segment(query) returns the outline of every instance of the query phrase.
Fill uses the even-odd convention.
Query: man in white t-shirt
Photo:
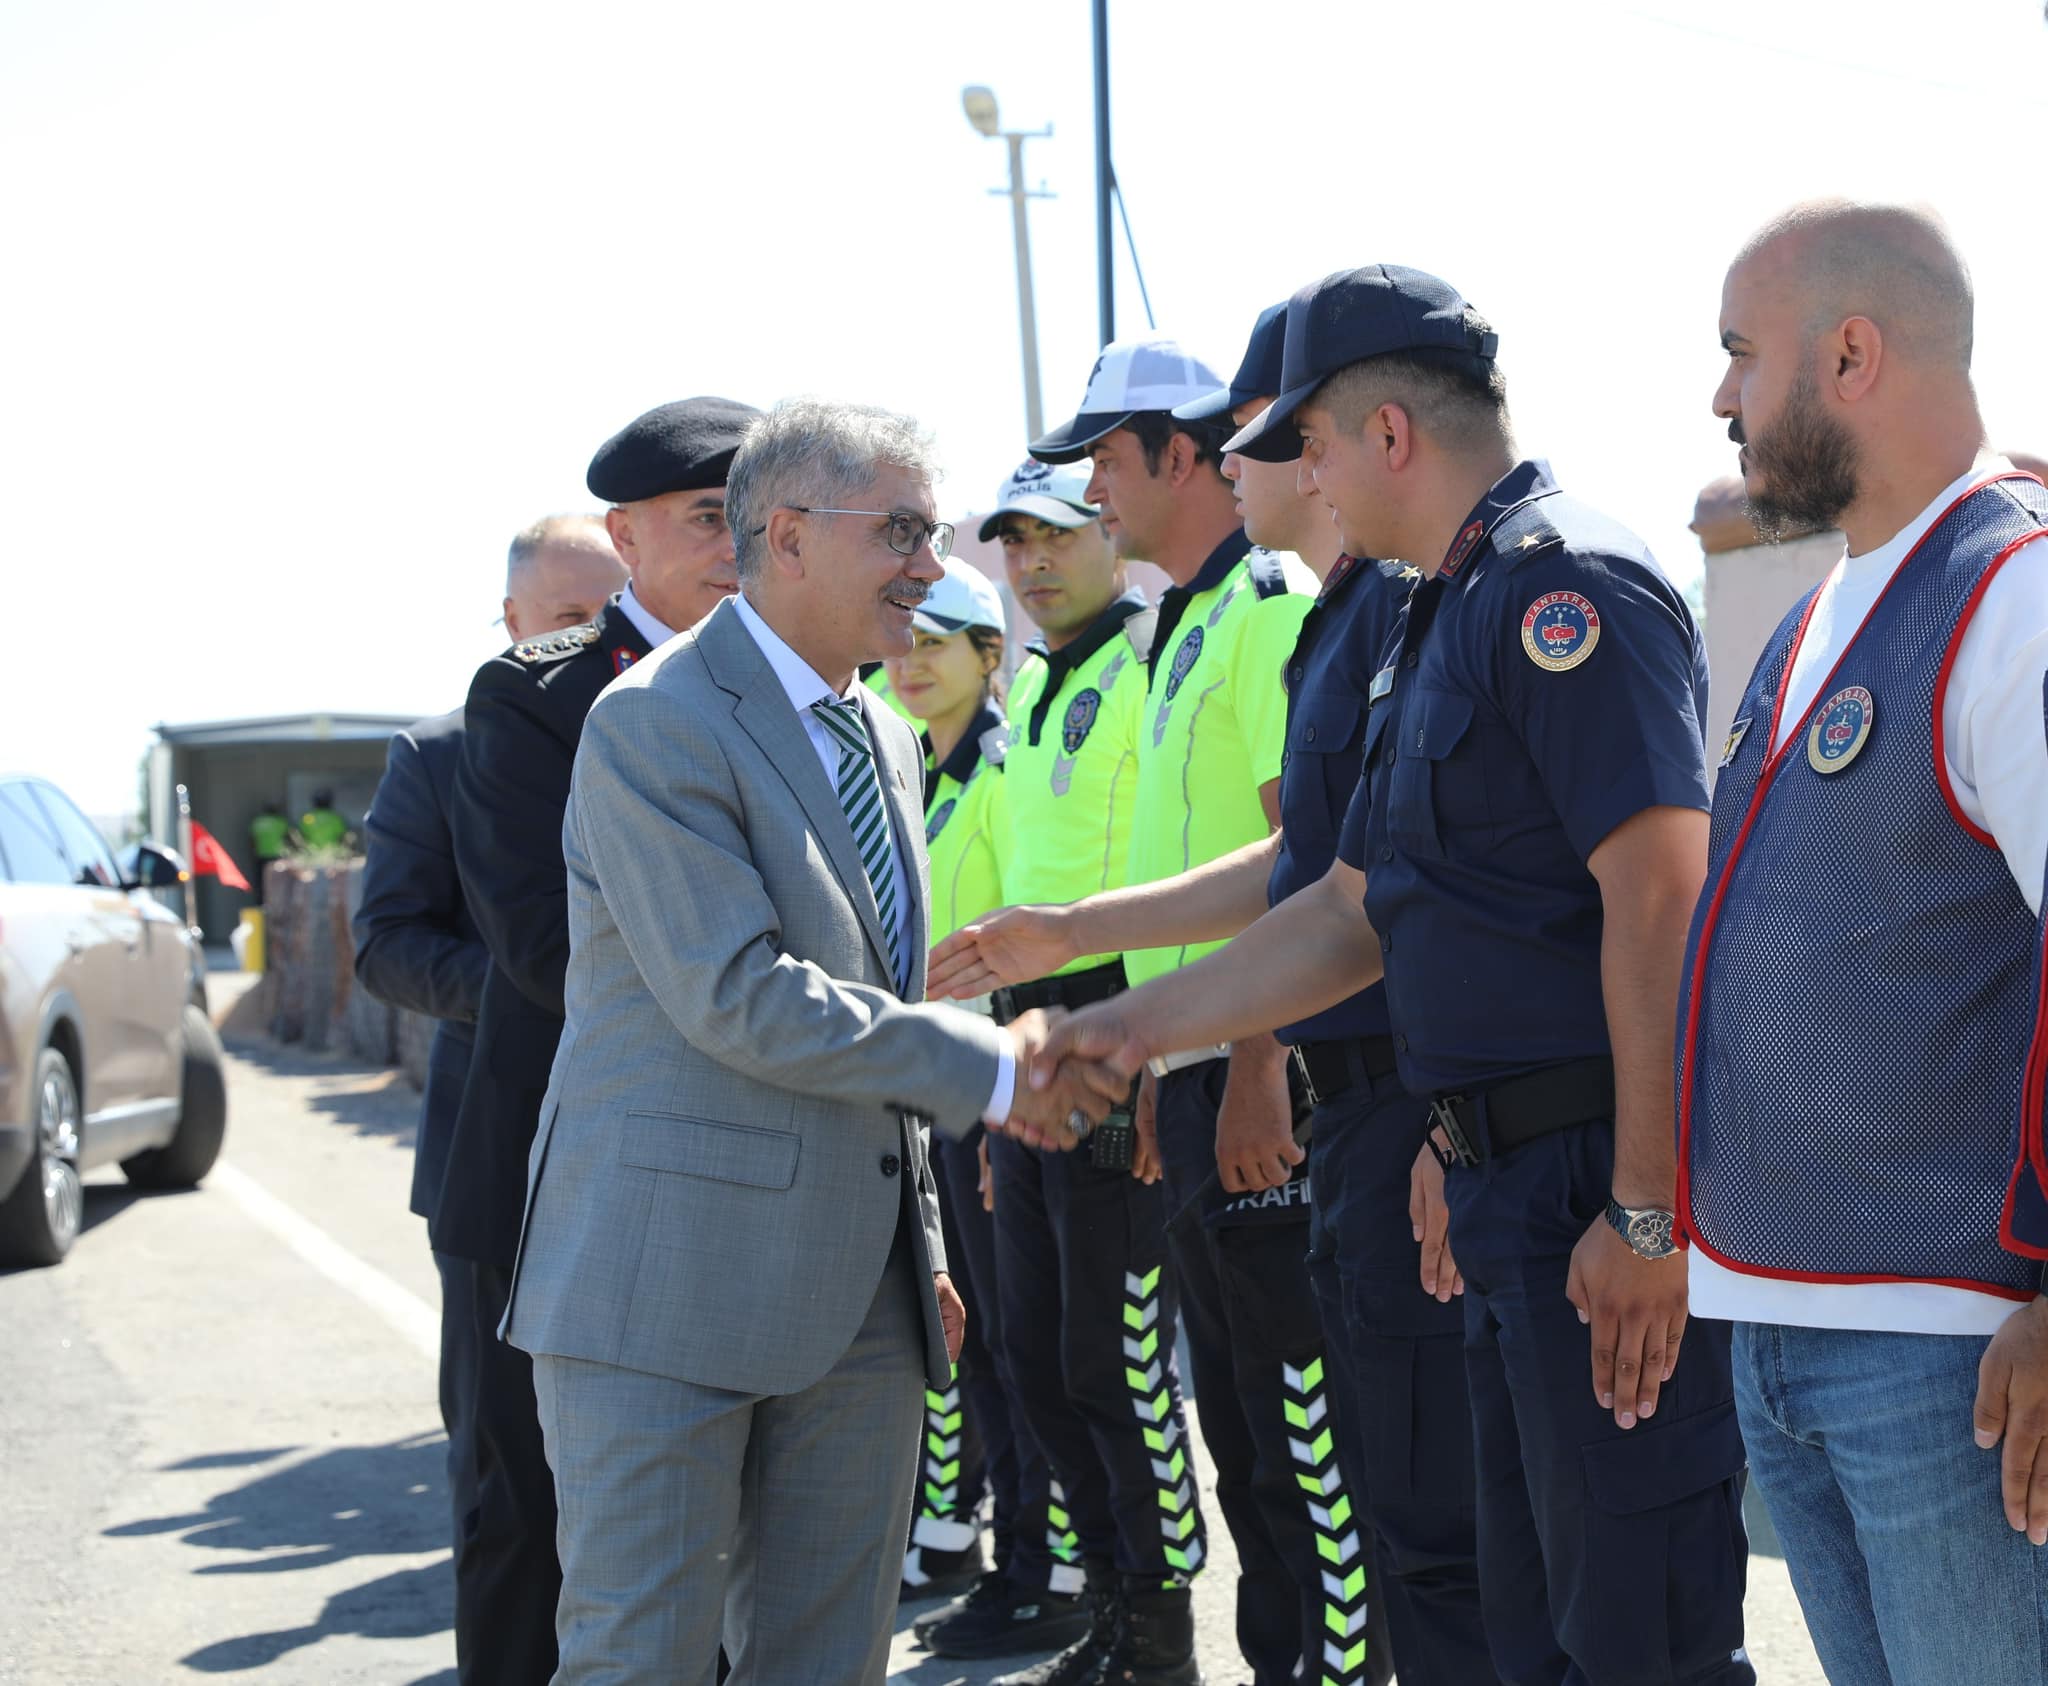
[[[1713,406],[1729,423],[1759,527],[1839,527],[1849,552],[1765,647],[1721,750],[1706,884],[1688,948],[1678,1020],[1679,1227],[1691,1245],[1691,1314],[1735,1322],[1734,1379],[1743,1434],[1824,1666],[1839,1682],[2040,1682],[2048,1647],[2048,1302],[2048,1185],[2037,1180],[2040,1096],[2024,1101],[2026,1058],[2045,1021],[2036,942],[2048,848],[2048,746],[2042,713],[2048,642],[2048,488],[1989,453],[1969,376],[1973,301],[1968,271],[1939,220],[1920,210],[1829,201],[1793,207],[1752,237],[1726,276],[1720,326],[1730,364]]]

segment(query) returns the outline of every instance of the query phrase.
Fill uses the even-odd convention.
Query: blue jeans
[[[1988,1338],[1873,1332],[1737,1323],[1734,1344],[1735,1401],[1753,1472],[1777,1531],[1815,1647],[1830,1680],[1846,1686],[1912,1686],[1938,1681],[1961,1686],[2037,1686],[2048,1677],[2048,1549],[2035,1548],[2003,1520],[1999,1450],[1978,1450],[1971,1435],[1977,1368]]]

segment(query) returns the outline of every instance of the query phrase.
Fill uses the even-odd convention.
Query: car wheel
[[[13,1193],[0,1206],[0,1259],[13,1264],[52,1265],[62,1261],[82,1227],[83,1194],[79,1168],[80,1112],[78,1093],[70,1064],[61,1051],[48,1047],[39,1055],[36,1069],[37,1149]]]
[[[193,1188],[214,1165],[224,1140],[227,1106],[224,1054],[217,1034],[205,1013],[189,1004],[184,1010],[183,1100],[177,1131],[170,1143],[122,1161],[122,1170],[131,1184],[148,1189]]]

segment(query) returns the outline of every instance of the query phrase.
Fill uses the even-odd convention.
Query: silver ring
[[[1078,1138],[1085,1139],[1091,1134],[1094,1127],[1093,1121],[1084,1110],[1075,1107],[1068,1115],[1067,1124],[1070,1131]]]

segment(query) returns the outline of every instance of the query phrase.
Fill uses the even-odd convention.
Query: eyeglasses
[[[928,540],[937,559],[943,561],[948,557],[956,530],[954,524],[946,522],[928,523],[921,517],[903,512],[786,506],[800,513],[822,515],[859,515],[886,519],[888,523],[886,542],[891,550],[902,556],[913,557]],[[756,534],[765,531],[765,525],[754,530]]]

